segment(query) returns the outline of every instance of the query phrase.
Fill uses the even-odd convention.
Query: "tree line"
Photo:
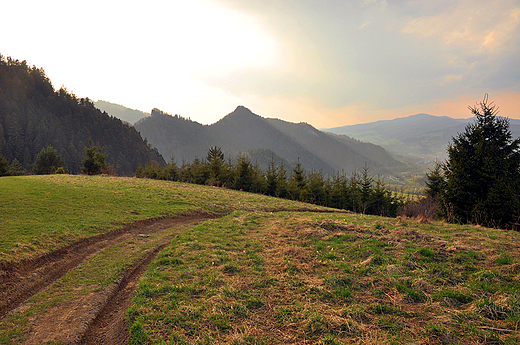
[[[25,170],[16,158],[10,163],[0,152],[0,176],[12,176],[27,175],[32,173],[37,175],[60,174],[68,173],[68,169],[65,161],[55,148],[50,145],[38,152],[36,160],[33,165],[31,171]],[[89,140],[90,147],[85,147],[85,155],[82,161],[81,171],[88,175],[94,175],[104,173],[108,175],[115,175],[115,169],[112,165],[107,163],[107,155],[104,151],[103,147],[93,144],[92,140]]]
[[[236,162],[226,160],[220,147],[213,146],[209,148],[206,158],[201,160],[197,158],[192,162],[183,162],[179,167],[173,158],[165,166],[153,161],[144,166],[137,168],[136,177],[175,181],[223,187],[238,190],[306,202],[328,207],[349,210],[360,213],[388,216],[396,216],[403,205],[407,202],[407,198],[389,190],[383,181],[370,175],[370,169],[366,166],[358,172],[354,172],[349,176],[341,172],[330,178],[326,178],[323,173],[316,171],[306,172],[299,161],[290,171],[282,164],[277,166],[273,159],[266,171],[262,170],[256,164],[252,164],[247,155],[240,156]]]

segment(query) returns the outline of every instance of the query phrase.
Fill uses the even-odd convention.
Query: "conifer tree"
[[[426,187],[424,191],[427,196],[435,199],[440,200],[445,191],[446,186],[446,182],[444,176],[443,166],[440,162],[436,162],[436,163],[433,169],[426,173],[426,179],[425,181]]]
[[[273,158],[272,157],[267,171],[266,178],[266,194],[270,196],[275,196],[277,191],[278,178],[277,173],[277,168],[275,167],[275,163]]]
[[[239,158],[236,170],[234,185],[234,189],[239,190],[247,191],[251,191],[252,185],[252,169],[251,164],[248,158],[244,155]]]
[[[209,176],[211,183],[218,186],[222,183],[222,178],[221,174],[224,163],[224,155],[220,147],[214,146],[208,150],[206,161],[208,162],[210,171],[210,176]]]
[[[166,179],[172,181],[177,181],[179,177],[178,170],[174,157],[172,157],[170,158],[170,162],[166,167]]]
[[[288,196],[288,190],[287,175],[287,171],[282,163],[278,171],[277,186],[277,196],[281,198],[287,198]]]
[[[290,180],[290,190],[291,198],[295,200],[306,201],[308,192],[306,189],[307,181],[305,176],[304,171],[300,162],[298,158],[298,161],[296,165],[293,169]]]
[[[492,103],[488,103],[487,94],[481,103],[469,108],[475,117],[475,122],[466,126],[464,133],[458,134],[448,146],[448,159],[444,167],[445,178],[447,182],[444,197],[449,209],[445,210],[446,216],[452,221],[464,223],[468,222],[491,226],[505,227],[509,223],[517,221],[520,215],[520,139],[513,140],[509,127],[509,119],[498,117],[498,108]]]
[[[335,208],[342,209],[348,209],[348,202],[347,198],[348,190],[348,179],[344,173],[338,173],[334,176],[329,184],[330,185],[329,190],[329,202],[328,206]]]
[[[366,163],[362,171],[360,177],[360,189],[362,209],[362,213],[370,213],[370,202],[372,190],[372,185],[374,181],[373,177],[369,176],[369,169]]]
[[[203,160],[202,162],[196,157],[191,167],[192,178],[192,182],[196,184],[204,185],[208,179],[210,174],[209,170],[206,163]]]
[[[12,176],[16,176],[23,175],[26,173],[23,168],[22,164],[15,158],[11,163],[8,168],[8,174]],[[59,168],[63,169],[63,167],[58,167],[55,171],[59,169]]]
[[[107,156],[104,152],[104,148],[98,145],[93,145],[92,139],[89,139],[90,148],[85,147],[85,157],[82,161],[83,167],[80,169],[86,174],[91,175],[100,174],[102,169],[107,165],[106,160]]]
[[[50,174],[54,174],[56,170],[60,167],[64,167],[65,164],[62,158],[58,153],[53,147],[49,145],[41,150],[38,154],[35,162],[33,166],[33,172],[38,175]]]
[[[321,172],[314,171],[309,174],[307,183],[308,199],[310,203],[321,205],[326,205],[325,183],[323,175]]]

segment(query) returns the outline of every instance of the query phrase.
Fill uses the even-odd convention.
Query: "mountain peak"
[[[244,106],[240,105],[231,113],[235,113],[241,115],[255,115],[252,111]]]
[[[217,122],[217,124],[228,124],[231,122],[237,121],[240,123],[255,121],[259,119],[263,119],[258,115],[254,114],[251,110],[243,106],[239,105],[236,109]]]

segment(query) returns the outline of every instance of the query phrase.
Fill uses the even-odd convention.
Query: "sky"
[[[63,87],[80,97],[107,101],[147,112],[155,108],[205,124],[214,123],[241,105],[264,117],[278,118],[292,122],[306,122],[318,128],[326,128],[391,119],[421,113],[459,118],[471,118],[468,108],[482,100],[485,94],[499,107],[502,116],[520,120],[520,0],[354,0],[350,1],[286,0],[191,0],[103,1],[38,0],[12,1],[0,0],[2,15],[0,35],[0,54],[43,68],[56,89]]]

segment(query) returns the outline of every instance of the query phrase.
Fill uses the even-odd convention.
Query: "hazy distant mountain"
[[[128,108],[118,104],[116,104],[101,100],[96,101],[98,102],[94,102],[95,106],[102,111],[104,111],[113,116],[123,121],[133,124],[139,120],[146,117],[150,116],[150,114],[137,110]]]
[[[284,159],[290,164],[299,160],[306,169],[320,170],[330,175],[342,170],[348,173],[362,168],[366,163],[373,173],[390,173],[406,170],[406,165],[392,158],[384,149],[373,144],[363,143],[344,136],[338,136],[322,132],[307,124],[296,124],[274,119],[267,119],[253,113],[242,105],[213,125],[204,125],[188,120],[176,115],[172,116],[154,109],[149,117],[142,119],[135,124],[135,128],[166,158],[174,157],[177,162],[184,160],[192,161],[195,157],[204,158],[210,146],[219,146],[228,157],[248,152],[253,163],[258,163],[261,167],[268,163],[270,154],[277,159]]]
[[[454,136],[465,131],[465,126],[474,121],[474,118],[464,119],[455,119],[445,116],[436,116],[425,114],[417,114],[406,117],[389,120],[385,120],[368,123],[332,128],[323,130],[331,133],[342,134],[364,141],[380,145],[392,152],[399,154],[411,156],[424,157],[434,160],[436,158],[445,159],[447,146]],[[510,120],[510,128],[514,137],[520,136],[520,120]]]

